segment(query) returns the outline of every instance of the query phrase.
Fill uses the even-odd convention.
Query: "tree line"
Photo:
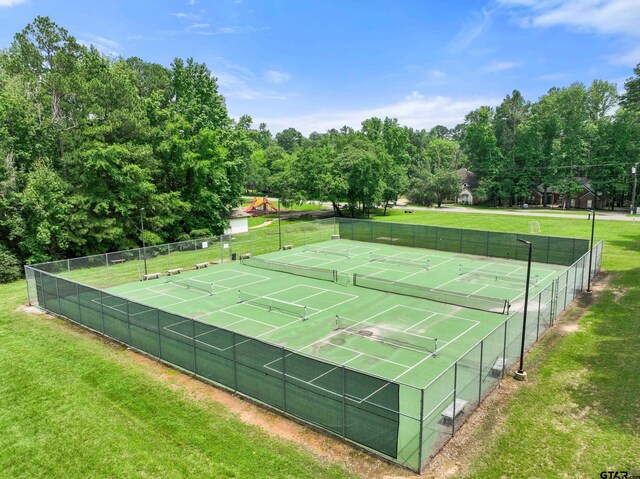
[[[0,53],[0,282],[15,279],[21,274],[21,264],[136,247],[140,244],[139,215],[144,214],[147,245],[221,233],[231,211],[241,203],[241,193],[248,190],[280,197],[285,204],[307,200],[330,201],[338,215],[367,215],[375,206],[387,211],[402,194],[419,204],[438,204],[461,189],[457,168],[466,167],[479,177],[475,197],[494,205],[506,205],[526,201],[531,187],[541,184],[569,194],[578,188],[574,177],[586,175],[611,204],[629,199],[629,167],[638,159],[640,131],[640,66],[626,84],[626,94],[619,98],[614,84],[597,80],[588,87],[579,83],[551,90],[535,102],[526,101],[518,91],[511,92],[497,108],[483,107],[469,113],[462,124],[450,129],[443,126],[419,130],[400,125],[396,119],[368,118],[356,130],[347,126],[305,136],[293,127],[272,135],[264,123],[254,127],[250,115],[231,120],[217,82],[206,65],[190,59],[176,59],[167,67],[137,58],[111,58],[80,42],[46,17],[38,17],[15,36],[11,45]]]

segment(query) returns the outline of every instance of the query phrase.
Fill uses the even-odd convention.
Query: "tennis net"
[[[526,283],[526,274],[522,274],[508,273],[501,271],[463,267],[461,264],[459,270],[459,275],[483,277],[487,277],[492,278],[497,281],[503,281],[519,283]],[[531,275],[530,282],[534,285],[536,285],[538,281],[538,275]]]
[[[350,250],[339,250],[331,248],[319,248],[321,247],[310,248],[308,247],[303,249],[304,252],[313,252],[317,253],[333,255],[349,258],[350,256]]]
[[[336,316],[335,330],[347,333],[361,336],[368,339],[416,351],[424,354],[437,355],[438,343],[437,338],[433,338],[422,336],[364,321],[358,321],[340,316]]]
[[[448,291],[436,288],[431,288],[413,284],[387,280],[375,277],[354,273],[353,278],[353,284],[360,287],[436,301],[443,303],[490,312],[502,314],[508,313],[510,305],[508,300],[504,300],[476,295]]]
[[[387,257],[370,253],[369,262],[380,262],[407,266],[429,270],[431,265],[429,260],[424,261],[416,260],[411,260],[392,257]]]
[[[209,282],[188,278],[183,278],[179,279],[171,279],[167,281],[167,284],[187,289],[199,291],[206,293],[210,295],[214,295],[214,284]]]
[[[337,282],[337,271],[331,269],[284,263],[267,259],[250,257],[242,260],[243,265],[249,266],[272,271],[282,272],[305,277],[326,281]]]
[[[308,316],[308,307],[297,304],[274,299],[269,297],[250,294],[239,290],[238,293],[238,303],[245,303],[260,307],[270,311],[278,311],[290,315],[302,318],[304,320],[306,320]]]

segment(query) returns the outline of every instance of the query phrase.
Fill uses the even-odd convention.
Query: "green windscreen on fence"
[[[338,218],[340,238],[361,241],[414,247],[522,260],[527,260],[528,247],[516,240],[521,239],[529,241],[533,244],[533,253],[532,260],[536,262],[571,265],[587,252],[589,247],[589,240],[536,235],[494,232],[422,225],[405,224]]]
[[[33,279],[37,303],[46,309],[173,365],[313,424],[391,458],[397,458],[399,418],[399,388],[397,384],[337,365],[311,358],[275,345],[185,317],[154,308],[37,270],[29,268],[29,276]]]

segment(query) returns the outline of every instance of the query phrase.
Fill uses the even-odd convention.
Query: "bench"
[[[115,259],[110,261],[112,265],[113,264],[118,264],[125,263],[126,261],[126,259]]]
[[[243,253],[245,254],[241,254],[240,257],[241,260],[248,259],[252,257],[252,254],[250,253]]]
[[[293,245],[291,244],[285,244],[287,245],[283,245],[283,250],[289,250],[293,248]]]
[[[145,281],[153,279],[159,279],[161,275],[162,274],[158,272],[156,273],[151,273],[145,274],[142,276],[142,280]]]
[[[467,401],[460,399],[455,399],[455,418],[454,415],[454,401],[441,413],[443,424],[452,424],[454,419],[463,414],[465,406],[467,405]]]
[[[171,275],[181,274],[183,270],[183,268],[174,268],[176,269],[171,269],[167,270],[167,276],[173,276]]]
[[[503,373],[505,366],[505,358],[503,357],[498,357],[492,367],[490,372],[492,376],[499,376]]]
[[[199,263],[195,264],[196,269],[208,268],[209,264],[208,262],[202,262],[204,263]]]

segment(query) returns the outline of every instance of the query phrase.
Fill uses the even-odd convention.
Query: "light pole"
[[[592,218],[592,222],[591,235],[589,255],[589,259],[588,282],[588,286],[586,292],[591,294],[591,275],[592,267],[593,245],[594,238],[595,220],[596,213],[595,208],[591,210]]]
[[[523,366],[525,342],[527,318],[530,279],[532,252],[532,242],[518,238],[518,241],[527,245],[528,247],[528,260],[526,281],[525,294],[525,299],[523,319],[521,347],[519,368],[515,374],[515,379],[522,381],[526,379],[527,374],[524,370]]]
[[[143,253],[144,267],[145,276],[148,273],[147,269],[146,248],[144,232],[144,226],[143,213],[146,209],[144,207],[140,209],[141,234],[142,236]]]

